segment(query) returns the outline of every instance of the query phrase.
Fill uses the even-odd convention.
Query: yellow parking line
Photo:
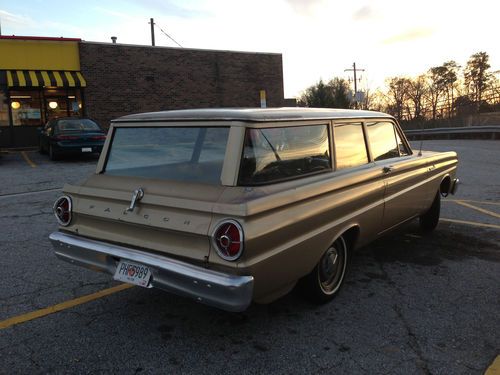
[[[45,308],[21,315],[13,317],[3,321],[0,321],[0,329],[4,329],[22,323],[35,319],[67,309],[98,299],[123,290],[133,287],[131,284],[120,284],[120,285],[106,289],[100,291],[89,295],[84,296]]]
[[[498,355],[491,365],[488,368],[485,373],[485,375],[500,375],[500,355]]]
[[[21,151],[21,154],[26,162],[33,168],[35,168],[38,166],[30,159],[25,151]]]
[[[500,206],[500,203],[498,202],[485,201],[469,200],[460,200],[448,199],[444,199],[446,200],[442,200],[442,202],[455,202],[453,203],[462,202],[466,202],[480,204],[493,205]]]
[[[458,200],[454,202],[465,207],[471,208],[472,209],[483,213],[497,218],[500,218],[500,214],[478,207],[471,204],[463,201]]]
[[[489,224],[483,223],[475,222],[460,220],[444,218],[440,218],[440,221],[453,223],[469,225],[483,227],[489,228],[500,229],[500,225]]]

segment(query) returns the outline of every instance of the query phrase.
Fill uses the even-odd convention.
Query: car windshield
[[[101,131],[101,128],[93,121],[89,119],[67,119],[63,120],[58,120],[55,129],[56,133],[76,132],[95,131]]]
[[[229,131],[229,127],[151,127],[123,128],[119,127],[115,129],[106,164],[104,173],[108,175],[127,176],[216,184],[220,184],[220,180]]]

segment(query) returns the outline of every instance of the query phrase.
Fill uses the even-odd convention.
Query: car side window
[[[335,158],[336,162],[336,170],[354,167],[365,164],[369,162],[364,136],[362,123],[348,123],[344,124],[335,124],[334,131]]]
[[[259,185],[279,182],[317,173],[327,172],[331,170],[330,149],[330,139],[327,125],[308,125],[304,126],[260,128],[250,128],[246,129],[244,145],[239,176],[239,184],[243,186]]]
[[[395,128],[393,123],[383,121],[385,122],[372,122],[367,124],[369,143],[371,148],[373,160],[378,161],[400,156],[399,151]]]

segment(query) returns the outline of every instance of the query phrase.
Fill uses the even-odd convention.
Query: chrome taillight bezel
[[[65,195],[64,195],[56,199],[56,200],[53,206],[53,212],[56,218],[58,223],[62,226],[67,226],[71,223],[72,217],[72,201],[70,197]],[[65,199],[68,203],[68,220],[64,221],[59,217],[58,213],[58,209],[60,204]]]
[[[244,250],[244,234],[243,229],[240,223],[233,219],[223,219],[216,225],[211,237],[212,241],[212,245],[215,249],[218,255],[223,259],[229,261],[234,261],[241,257]],[[231,224],[235,226],[238,230],[240,239],[239,244],[239,248],[237,254],[233,255],[229,255],[222,249],[219,246],[216,236],[220,228],[227,224]],[[228,246],[232,245],[230,243]]]

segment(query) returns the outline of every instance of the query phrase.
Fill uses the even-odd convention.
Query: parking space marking
[[[36,168],[37,166],[29,157],[25,151],[22,151],[20,152],[25,161],[33,168]]]
[[[446,199],[442,201],[445,202],[454,202],[452,203],[461,202],[467,202],[471,203],[482,204],[491,205],[500,206],[500,203],[498,202],[485,201],[469,200],[458,200],[450,199]]]
[[[5,198],[16,197],[29,195],[33,195],[37,194],[53,192],[62,190],[62,188],[52,188],[54,189],[49,189],[33,191],[24,192],[16,193],[4,194],[0,194],[0,199]]]
[[[453,223],[469,225],[483,227],[489,228],[498,229],[500,230],[500,225],[488,224],[484,223],[467,221],[463,220],[452,219],[446,218],[440,218],[440,221]]]
[[[485,373],[485,375],[500,375],[500,356],[499,354],[488,368]]]
[[[457,200],[455,203],[472,209],[488,215],[492,216],[496,218],[500,218],[500,214],[478,207],[471,204],[463,201]]]
[[[119,284],[121,285],[102,290],[98,292],[80,297],[38,310],[10,318],[0,322],[0,330],[35,319],[43,317],[54,313],[80,305],[127,289],[134,287],[134,285],[128,284]]]

